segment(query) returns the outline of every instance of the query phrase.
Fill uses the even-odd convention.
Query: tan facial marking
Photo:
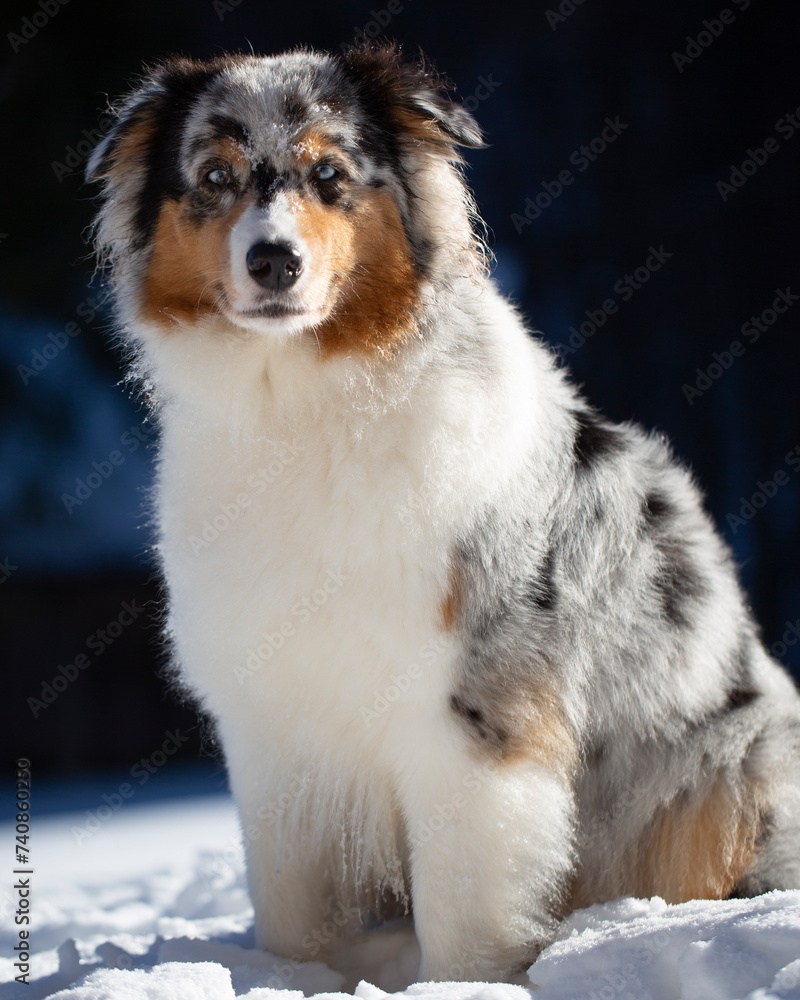
[[[175,320],[192,322],[202,315],[217,312],[219,298],[230,270],[229,239],[231,230],[249,202],[241,200],[229,211],[217,217],[195,220],[189,214],[184,200],[180,202],[168,200],[162,206],[152,245],[152,251],[142,289],[141,310],[144,317],[168,326]]]
[[[252,164],[242,143],[229,136],[220,139],[209,147],[209,158],[214,155],[221,160],[230,163],[235,169],[240,178],[247,179],[250,173]]]
[[[361,195],[352,213],[347,215],[338,205],[326,206],[305,200],[299,222],[309,246],[322,248],[330,269],[332,285],[337,298],[333,311],[314,331],[324,356],[346,353],[391,356],[410,338],[417,335],[413,314],[418,294],[418,285],[411,253],[396,203],[388,192],[376,188]]]
[[[326,136],[313,129],[308,129],[295,139],[292,149],[299,166],[306,169],[323,159],[328,155],[335,156],[338,152],[338,148],[329,142]]]

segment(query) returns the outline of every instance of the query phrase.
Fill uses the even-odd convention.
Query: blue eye
[[[332,179],[336,176],[338,172],[334,167],[329,164],[320,164],[314,169],[314,174],[317,179],[323,181],[327,181]]]
[[[223,168],[217,168],[210,171],[206,176],[206,181],[213,185],[221,187],[227,186],[232,182],[232,178],[230,172]]]

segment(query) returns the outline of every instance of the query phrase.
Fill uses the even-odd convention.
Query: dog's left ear
[[[458,145],[475,148],[480,148],[485,145],[480,127],[474,117],[460,105],[450,100],[442,90],[422,90],[412,96],[412,101],[419,110],[430,117],[451,140]]]
[[[377,118],[388,118],[393,131],[400,130],[421,141],[478,148],[485,145],[479,125],[470,113],[448,96],[452,88],[434,68],[422,61],[415,63],[403,59],[397,45],[368,45],[352,46],[341,57],[345,74],[355,88],[366,111]]]

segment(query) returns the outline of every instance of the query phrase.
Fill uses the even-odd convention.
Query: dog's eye
[[[321,164],[314,168],[314,175],[317,180],[324,181],[332,180],[338,175],[338,171],[334,167],[329,164]]]
[[[216,168],[206,173],[205,180],[212,185],[219,187],[225,187],[231,184],[233,179],[229,171],[224,168]]]

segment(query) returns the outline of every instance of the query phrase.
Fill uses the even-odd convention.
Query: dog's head
[[[103,181],[103,202],[96,224],[98,251],[113,270],[125,322],[168,331],[209,317],[276,338],[311,336],[326,351],[384,352],[409,336],[422,283],[476,265],[478,244],[471,223],[471,201],[461,177],[457,145],[480,146],[480,131],[470,115],[450,99],[440,78],[427,66],[404,61],[394,47],[359,47],[338,56],[299,51],[276,57],[232,56],[201,63],[177,57],[150,71],[117,109],[117,124],[95,150],[88,165],[87,178]]]

